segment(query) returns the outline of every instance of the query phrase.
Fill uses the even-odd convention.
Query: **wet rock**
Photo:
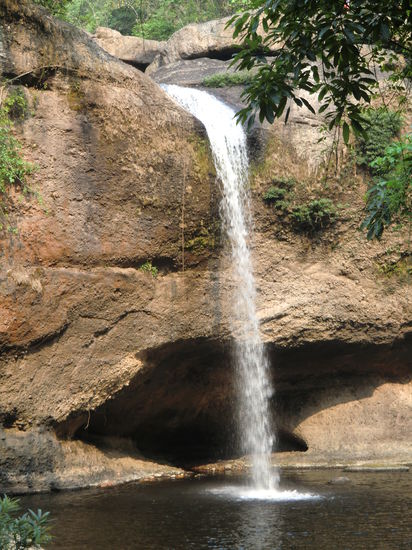
[[[328,483],[334,485],[340,485],[347,484],[351,483],[351,482],[350,478],[343,476],[339,476],[341,477],[336,477],[330,480]]]

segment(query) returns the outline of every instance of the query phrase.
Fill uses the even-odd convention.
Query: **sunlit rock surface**
[[[164,42],[155,41],[133,36],[124,36],[118,31],[103,27],[98,27],[93,37],[97,44],[107,52],[123,61],[132,65],[141,70],[145,70],[147,66],[151,64],[164,46]]]

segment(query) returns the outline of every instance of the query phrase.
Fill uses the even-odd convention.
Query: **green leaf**
[[[283,123],[287,124],[289,118],[290,112],[290,108],[289,106],[286,112],[285,118],[285,122]]]
[[[326,86],[324,86],[318,96],[319,103],[320,102],[321,102],[325,96],[328,91],[329,88]]]
[[[302,97],[300,98],[304,105],[314,114],[316,114],[315,110],[314,109],[311,105],[305,98]]]
[[[345,144],[348,144],[349,140],[350,130],[348,125],[345,120],[345,122],[343,124],[342,129],[343,133],[343,137]]]

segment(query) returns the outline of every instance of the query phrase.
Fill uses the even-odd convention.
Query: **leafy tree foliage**
[[[236,10],[240,10],[248,6],[247,0],[159,0],[161,1],[142,2],[141,16],[134,29],[134,34],[141,36],[162,40],[166,39],[177,30],[189,23],[205,21],[233,14]]]
[[[356,163],[360,166],[371,169],[372,173],[376,172],[377,167],[374,161],[385,154],[385,150],[399,133],[401,129],[403,120],[400,113],[388,109],[384,107],[377,108],[379,109],[370,108],[363,111],[363,124],[365,132],[357,136],[356,141]]]
[[[231,21],[235,27],[235,35],[244,37],[243,49],[237,54],[234,62],[239,70],[257,69],[257,73],[242,95],[248,105],[237,114],[240,121],[251,126],[258,114],[260,121],[267,120],[271,123],[284,114],[287,122],[292,102],[315,113],[312,103],[301,92],[316,95],[320,105],[318,113],[323,113],[330,129],[340,126],[345,143],[348,143],[351,129],[359,136],[361,160],[373,173],[380,172],[380,178],[367,194],[367,217],[363,224],[368,232],[368,238],[380,238],[385,227],[393,221],[397,214],[405,216],[410,206],[410,140],[387,146],[400,128],[400,119],[398,114],[381,111],[365,111],[365,104],[370,103],[378,88],[378,70],[391,71],[391,77],[398,85],[404,80],[408,85],[412,76],[411,65],[412,8],[409,0],[250,0],[252,10],[233,17]]]
[[[241,70],[258,67],[257,75],[246,89],[244,95],[247,106],[238,113],[239,120],[252,124],[257,113],[262,122],[265,118],[271,123],[285,112],[287,120],[291,102],[315,112],[310,102],[298,93],[302,90],[316,95],[321,105],[318,112],[324,112],[330,129],[341,124],[345,141],[349,140],[350,125],[355,132],[362,132],[361,101],[369,103],[377,82],[376,69],[388,62],[387,54],[390,50],[397,55],[401,54],[408,60],[411,55],[411,6],[409,0],[398,1],[390,0],[250,0],[254,10],[234,16],[235,36],[240,35],[244,37],[244,47],[235,60]],[[404,76],[410,75],[410,66],[406,63],[397,71]],[[277,49],[277,55],[269,58],[270,49]],[[390,61],[398,63],[395,56]]]
[[[108,26],[113,29],[118,30],[121,34],[126,35],[131,35],[134,27],[136,23],[136,12],[131,8],[127,6],[121,6],[123,7],[116,8],[111,11],[108,21]]]
[[[406,221],[411,229],[412,223],[412,134],[408,134],[402,139],[388,146],[382,156],[378,157],[371,163],[372,168],[379,174],[375,177],[375,183],[369,190],[367,194],[367,216],[361,226],[367,230],[367,239],[380,238],[385,228],[392,223],[394,219]]]
[[[166,39],[178,29],[189,23],[204,21],[229,15],[248,6],[249,0],[62,0],[34,0],[50,10],[53,14],[63,18],[76,25],[92,32],[99,26],[107,26],[117,30],[124,34],[133,34],[150,39]]]
[[[52,14],[59,17],[64,16],[67,6],[70,0],[33,0],[34,2],[43,6],[49,10]]]

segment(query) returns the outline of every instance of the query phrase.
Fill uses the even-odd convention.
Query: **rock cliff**
[[[10,215],[14,230],[0,236],[0,491],[21,491],[82,486],[185,474],[178,466],[232,455],[233,368],[230,358],[231,339],[228,318],[232,290],[219,218],[219,189],[203,127],[171,101],[150,77],[104,52],[87,34],[51,17],[25,0],[3,0],[0,10],[0,67],[2,76],[23,90],[31,115],[15,125],[26,158],[38,166],[29,183],[41,198],[19,201],[16,193]],[[308,463],[364,460],[408,462],[412,448],[411,331],[408,281],[381,276],[377,268],[387,257],[389,249],[402,243],[402,235],[386,235],[381,243],[369,244],[358,230],[365,184],[360,180],[335,182],[328,193],[346,206],[334,227],[315,237],[298,233],[261,199],[264,192],[275,178],[294,178],[298,200],[323,189],[319,174],[318,120],[295,112],[290,126],[276,125],[265,135],[265,146],[259,145],[252,168],[252,193],[255,227],[253,245],[262,335],[270,353],[277,392],[273,405],[278,421],[282,450],[293,451]],[[175,466],[158,466],[166,459]]]

